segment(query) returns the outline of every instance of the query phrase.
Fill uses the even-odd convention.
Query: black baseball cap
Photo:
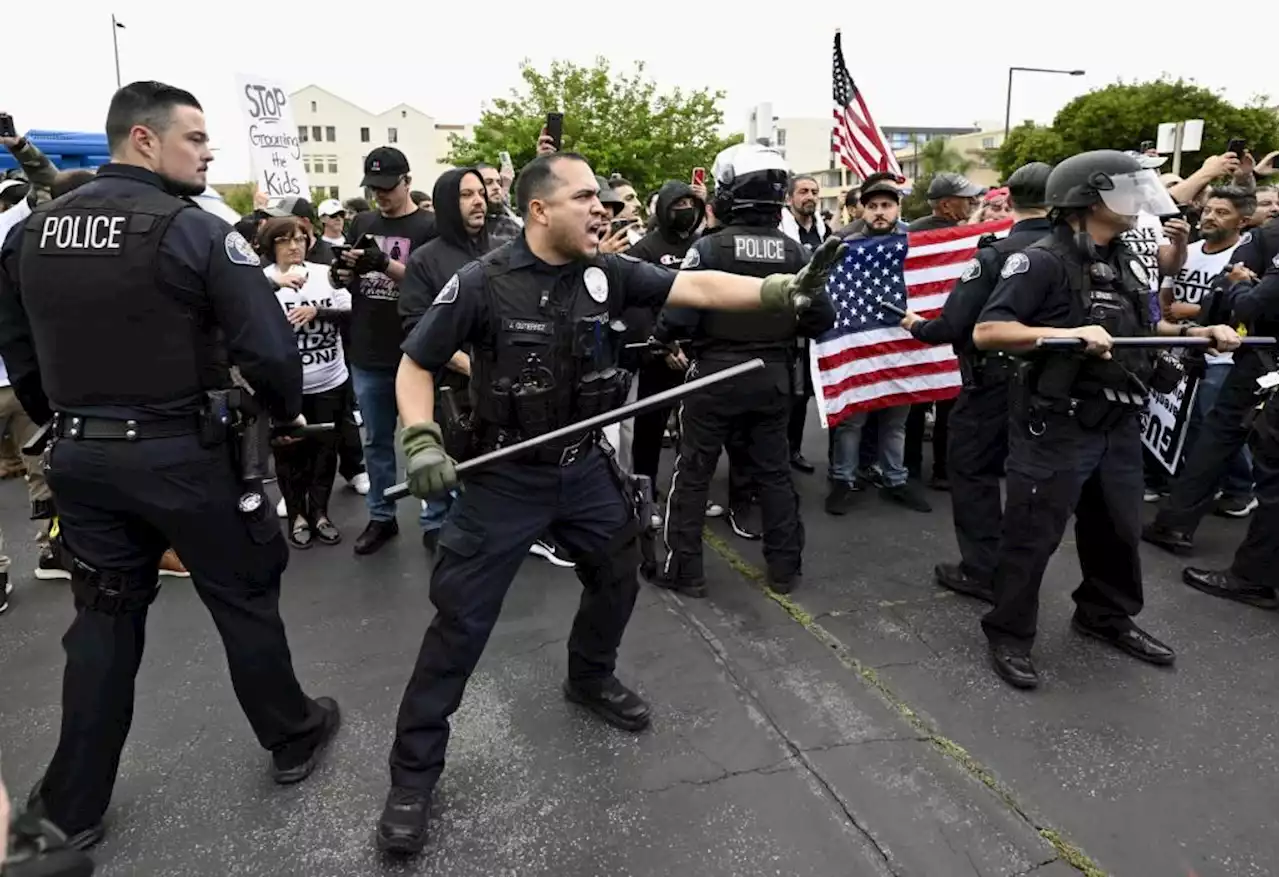
[[[378,189],[393,189],[399,182],[401,177],[410,172],[410,166],[403,152],[393,147],[380,147],[373,150],[366,156],[364,164],[364,176],[361,183],[362,187]]]
[[[862,183],[859,194],[859,202],[865,204],[874,194],[887,194],[892,196],[895,201],[901,202],[901,191],[893,174],[882,172],[869,175]]]
[[[316,214],[310,201],[304,197],[296,196],[283,198],[277,206],[286,215],[307,219],[313,223],[316,223]]]
[[[935,175],[930,182],[927,192],[927,200],[932,201],[948,197],[974,198],[980,196],[986,191],[984,187],[974,184],[961,174],[949,172],[943,172]]]

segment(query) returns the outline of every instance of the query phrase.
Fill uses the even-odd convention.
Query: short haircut
[[[1264,192],[1268,192],[1274,194],[1278,192],[1278,187],[1273,185],[1269,185],[1265,186],[1258,186],[1255,192],[1255,196]]]
[[[797,185],[800,181],[805,180],[812,182],[818,186],[818,181],[813,175],[807,174],[800,174],[791,177],[788,184],[787,193],[789,196],[794,194]]]
[[[635,187],[632,183],[620,175],[615,173],[610,176],[609,179],[610,187],[615,188],[618,186],[625,186],[634,189]]]
[[[1257,200],[1255,194],[1236,186],[1223,186],[1210,189],[1208,199],[1221,199],[1229,201],[1243,217],[1250,217],[1257,209]]]
[[[492,169],[496,170],[497,168],[490,164],[483,162],[476,162],[472,167],[478,171],[486,169]]]
[[[264,222],[258,232],[256,242],[256,248],[260,255],[273,260],[275,243],[280,239],[306,233],[299,219],[293,216],[273,217]]]
[[[345,212],[354,214],[369,211],[371,208],[367,199],[359,197],[355,197],[345,201],[344,206]]]
[[[117,90],[110,103],[105,126],[109,149],[114,153],[128,138],[130,130],[136,125],[141,125],[162,134],[171,124],[173,109],[178,106],[188,106],[202,111],[202,106],[190,92],[156,81],[141,81],[132,83]]]
[[[60,171],[56,176],[50,188],[51,198],[58,198],[76,189],[95,178],[95,171],[83,168]]]
[[[844,197],[844,207],[849,208],[856,206],[859,202],[860,188],[856,187],[847,191]]]
[[[523,167],[516,185],[516,197],[519,214],[523,217],[527,216],[530,202],[536,199],[544,199],[559,179],[555,173],[555,166],[558,162],[567,160],[578,161],[588,164],[585,158],[580,154],[568,152],[559,152],[540,156]],[[611,185],[615,184],[629,184],[619,178],[611,181]]]
[[[410,198],[413,203],[417,204],[425,200],[432,200],[432,196],[427,193],[420,190],[411,190],[410,194]]]

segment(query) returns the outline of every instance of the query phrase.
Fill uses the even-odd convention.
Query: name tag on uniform
[[[504,319],[502,328],[505,333],[535,334],[549,336],[554,334],[553,324],[549,322],[519,319]]]
[[[42,255],[75,255],[118,256],[123,253],[129,216],[120,214],[84,213],[52,214],[43,218],[40,226],[38,248]]]
[[[771,263],[781,263],[786,261],[786,243],[785,239],[746,235],[734,235],[734,242],[735,260],[741,261]]]

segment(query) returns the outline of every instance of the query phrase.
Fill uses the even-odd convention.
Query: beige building
[[[365,155],[378,146],[393,146],[404,152],[409,161],[413,188],[430,192],[438,176],[452,166],[441,162],[450,149],[448,134],[471,136],[471,126],[445,124],[403,102],[380,113],[372,113],[314,84],[291,94],[295,122],[298,127],[305,167],[311,187],[323,189],[328,197],[343,199],[365,195],[360,186]]]
[[[960,134],[946,138],[948,147],[956,151],[973,163],[973,167],[964,174],[974,183],[988,187],[995,186],[999,181],[999,173],[995,168],[991,153],[1003,144],[1004,131],[1002,127]],[[913,180],[919,176],[920,168],[917,145],[912,145],[894,151],[905,176]]]

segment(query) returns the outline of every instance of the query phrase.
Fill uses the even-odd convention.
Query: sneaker
[[[1163,495],[1159,489],[1151,487],[1144,487],[1143,498],[1144,503],[1153,503],[1158,502]]]
[[[867,486],[871,486],[879,488],[888,486],[883,473],[878,466],[871,466],[869,467],[862,467],[855,470],[853,490],[860,490]]]
[[[363,496],[368,494],[370,490],[370,481],[367,472],[361,472],[353,476],[348,483],[350,488],[360,495]]]
[[[34,574],[37,579],[42,581],[61,580],[70,580],[71,576],[70,572],[62,561],[61,554],[56,542],[49,542],[41,552]]]
[[[718,518],[724,515],[724,507],[718,503],[708,500],[705,509],[705,517],[710,518]]]
[[[0,615],[8,610],[9,606],[9,597],[13,590],[12,584],[9,580],[8,571],[0,572]]]
[[[753,503],[739,508],[730,508],[728,516],[730,527],[737,536],[746,540],[757,541],[762,538],[762,521],[759,506]]]
[[[372,519],[354,543],[354,553],[358,555],[369,555],[376,552],[399,533],[398,522],[394,519],[385,521]]]
[[[190,578],[190,573],[182,563],[180,559],[174,550],[170,548],[163,554],[159,564],[158,571],[160,576],[184,578]]]
[[[1226,517],[1235,518],[1244,518],[1249,516],[1259,505],[1257,498],[1253,496],[1242,497],[1238,496],[1225,496],[1218,500],[1215,510],[1215,514]]]
[[[909,481],[899,485],[882,488],[882,495],[891,500],[911,510],[924,513],[931,512],[932,507],[919,490],[915,483]]]
[[[357,427],[363,427],[364,423],[361,411],[357,408],[355,408],[352,413],[353,421]]]
[[[276,511],[278,518],[284,519],[288,517],[286,503],[283,497],[282,497],[277,504]]]
[[[529,550],[530,555],[541,557],[553,565],[562,568],[573,568],[576,564],[566,556],[564,551],[551,542],[543,539],[537,539],[531,546]]]

